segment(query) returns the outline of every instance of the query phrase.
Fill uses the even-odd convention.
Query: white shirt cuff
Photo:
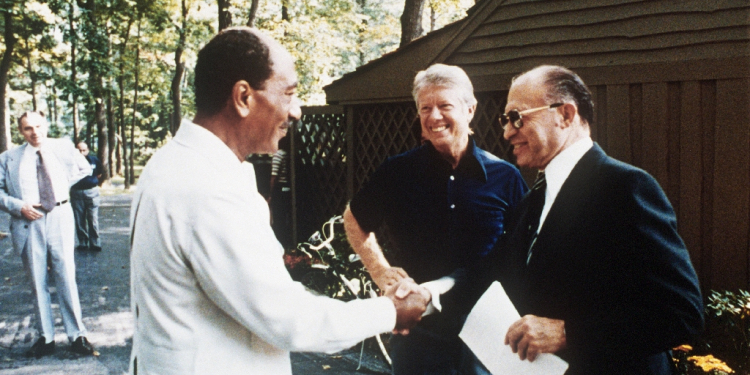
[[[455,278],[448,276],[446,276],[439,279],[423,283],[420,285],[424,287],[431,293],[431,300],[422,316],[426,316],[443,310],[440,301],[440,295],[449,291],[455,284]]]

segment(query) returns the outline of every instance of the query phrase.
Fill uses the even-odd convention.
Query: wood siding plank
[[[632,163],[632,156],[631,147],[632,139],[630,129],[630,104],[629,89],[628,85],[610,85],[606,87],[606,102],[601,104],[606,108],[606,118],[601,120],[606,120],[607,140],[607,153],[614,158],[628,163]]]
[[[661,186],[666,191],[669,185],[668,164],[668,131],[669,127],[667,113],[668,115],[667,90],[668,88],[666,83],[649,83],[642,86],[643,97],[642,128],[642,150],[641,167],[654,176]]]
[[[677,213],[678,225],[678,230],[683,239],[690,254],[691,259],[700,279],[700,283],[703,287],[707,282],[702,265],[701,227],[702,207],[701,203],[703,174],[701,138],[701,89],[699,81],[688,81],[682,83],[680,95],[680,147],[679,151],[680,169],[679,187],[680,205]]]
[[[750,7],[746,1],[739,0],[715,2],[719,4],[702,0],[676,2],[654,1],[639,2],[613,6],[603,6],[591,4],[579,9],[575,9],[571,6],[559,9],[553,6],[548,6],[535,13],[529,12],[530,5],[513,7],[509,6],[498,7],[495,11],[472,35],[476,37],[510,34],[541,28],[563,27],[575,25],[584,27],[588,25],[626,23],[634,20],[648,18],[697,16],[703,19],[697,23],[684,23],[677,26],[679,30],[693,30],[697,28],[704,28],[704,22],[710,25],[712,19],[729,17],[735,21],[736,13],[746,12]],[[643,31],[657,29],[665,25],[650,25]],[[564,2],[555,1],[556,6]],[[732,11],[735,15],[730,15],[726,13]],[[748,24],[745,19],[742,24]]]
[[[725,289],[748,288],[750,281],[748,274],[748,256],[750,249],[748,241],[750,210],[750,80],[722,80],[716,82],[716,126],[714,198],[714,233],[713,276],[717,287]]]

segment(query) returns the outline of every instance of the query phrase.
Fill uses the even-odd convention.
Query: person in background
[[[643,170],[611,158],[590,138],[595,106],[589,89],[577,74],[560,66],[540,66],[522,74],[512,81],[504,114],[500,118],[505,137],[511,144],[519,166],[540,170],[538,180],[506,221],[505,231],[491,259],[479,266],[479,271],[465,273],[477,282],[458,283],[452,292],[458,295],[481,294],[493,280],[499,280],[522,318],[512,324],[503,340],[523,360],[534,361],[540,353],[554,353],[570,363],[566,375],[665,375],[674,373],[670,349],[691,339],[703,326],[703,304],[697,277],[684,244],[678,234],[675,214],[666,196],[655,179]]]
[[[387,159],[353,198],[344,214],[345,228],[349,241],[380,288],[386,288],[408,276],[430,288],[434,308],[452,310],[450,306],[439,303],[439,295],[451,285],[448,276],[468,265],[486,258],[503,229],[504,214],[521,199],[527,188],[518,170],[512,165],[477,147],[469,125],[476,111],[476,101],[470,79],[460,67],[436,64],[417,74],[414,81],[413,94],[421,124],[421,145],[407,152]],[[394,375],[428,374],[482,373],[486,371],[457,336],[463,317],[450,314],[433,314],[425,317],[407,336],[392,337],[391,344]],[[387,259],[375,233],[384,224],[393,247]]]
[[[289,249],[294,248],[292,237],[292,210],[290,176],[289,172],[290,148],[290,136],[286,136],[279,141],[279,150],[273,155],[270,182],[270,192],[268,202],[270,207],[272,227],[277,238],[285,249]]]
[[[366,338],[391,330],[405,333],[420,320],[430,297],[412,285],[413,294],[397,296],[396,292],[410,280],[388,290],[386,296],[346,302],[312,294],[301,284],[292,280],[283,262],[283,251],[270,226],[268,204],[258,192],[252,163],[243,162],[250,153],[275,153],[291,122],[300,118],[301,110],[296,95],[297,79],[293,57],[276,41],[255,29],[241,27],[224,29],[199,51],[195,71],[195,96],[197,113],[193,121],[183,121],[174,138],[151,158],[141,175],[131,208],[131,302],[135,320],[130,373],[139,375],[242,374],[291,375],[290,351],[320,351],[333,352],[347,348]]]
[[[82,179],[72,187],[70,193],[73,210],[75,216],[76,232],[78,243],[76,250],[87,250],[102,251],[99,234],[98,213],[100,202],[99,183],[102,171],[102,162],[95,156],[90,154],[88,146],[85,142],[80,142],[77,146],[77,148],[90,164],[93,171],[91,175],[87,176]]]
[[[22,257],[25,270],[32,285],[37,330],[40,337],[27,352],[26,356],[38,358],[55,353],[55,330],[50,291],[49,274],[53,277],[63,324],[73,352],[84,355],[98,355],[85,336],[86,329],[82,322],[82,315],[75,275],[74,248],[74,218],[69,199],[69,193],[71,186],[92,172],[91,167],[69,140],[47,138],[48,123],[42,112],[26,112],[18,118],[18,129],[27,143],[0,154],[0,208],[11,215],[10,228],[14,251]]]

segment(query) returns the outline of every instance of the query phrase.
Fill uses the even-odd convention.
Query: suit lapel
[[[8,170],[10,178],[11,188],[10,193],[21,200],[20,174],[19,176],[20,162],[22,157],[23,157],[27,144],[23,144],[25,145],[20,146],[9,153],[8,164]]]
[[[595,145],[581,158],[563,184],[547,216],[539,234],[535,245],[532,258],[529,264],[529,268],[537,268],[550,261],[554,262],[554,254],[565,248],[564,239],[571,237],[570,233],[574,232],[581,221],[581,215],[585,214],[584,206],[593,192],[593,181],[598,173],[599,166],[606,155],[598,145]]]

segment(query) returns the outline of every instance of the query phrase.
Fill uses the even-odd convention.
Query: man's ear
[[[238,115],[243,118],[249,115],[254,104],[254,90],[245,80],[241,80],[236,82],[232,89],[231,98],[231,102]]]
[[[574,120],[577,115],[577,106],[573,103],[564,103],[560,108],[561,113],[563,117],[562,128],[566,128],[573,124]]]

